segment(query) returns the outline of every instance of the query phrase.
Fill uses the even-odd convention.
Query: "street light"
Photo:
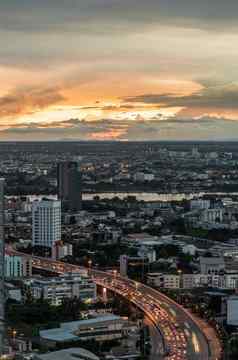
[[[106,306],[107,300],[107,288],[104,287],[103,290],[103,300]]]
[[[179,278],[179,289],[182,289],[183,285],[182,280],[182,275],[183,273],[181,269],[178,269],[177,271]]]
[[[92,261],[90,258],[88,261],[88,273],[90,276],[91,272],[92,265]]]

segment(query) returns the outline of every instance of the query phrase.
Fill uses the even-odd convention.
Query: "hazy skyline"
[[[197,1],[193,0],[42,0],[0,0],[0,74],[1,78],[0,99],[0,140],[45,140],[68,139],[91,140],[155,140],[176,139],[181,140],[238,139],[238,49],[236,45],[238,38],[238,27],[237,22],[238,4],[236,0]]]

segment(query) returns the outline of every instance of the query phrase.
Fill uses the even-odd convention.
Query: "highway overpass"
[[[181,306],[160,292],[145,285],[126,278],[121,277],[115,273],[99,271],[91,268],[90,272],[96,284],[106,288],[122,296],[133,303],[144,312],[147,317],[153,322],[158,332],[158,339],[161,343],[162,354],[165,359],[174,360],[219,360],[221,357],[221,348],[219,340],[214,330],[207,324],[203,320],[199,319]],[[52,260],[47,258],[33,257],[33,266],[38,269],[50,271],[61,274],[68,272],[76,272],[83,269],[82,267]],[[20,254],[26,256],[30,255]]]

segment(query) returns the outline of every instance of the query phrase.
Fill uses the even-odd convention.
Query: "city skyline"
[[[198,2],[183,0],[172,3],[166,0],[129,0],[125,1],[113,0],[69,0],[65,1],[45,0],[40,2],[35,0],[9,1],[0,0],[0,34],[2,46],[0,50],[0,74],[2,81],[0,93],[0,140],[202,140],[238,140],[238,84],[236,66],[238,51],[235,46],[238,35],[236,19],[238,4],[235,0],[217,0],[215,5],[204,0]]]

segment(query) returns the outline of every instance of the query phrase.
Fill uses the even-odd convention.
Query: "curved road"
[[[197,318],[187,310],[163,294],[143,284],[131,280],[127,278],[123,278],[112,273],[95,270],[91,269],[90,271],[96,284],[111,290],[128,299],[144,312],[146,316],[150,319],[155,326],[158,332],[159,338],[163,339],[161,347],[164,358],[171,360],[219,360],[221,357],[221,346],[214,330],[203,321]],[[75,272],[84,269],[81,267],[45,258],[33,257],[32,258],[34,267],[40,269],[51,271],[58,273]],[[20,255],[29,256],[24,254]]]

